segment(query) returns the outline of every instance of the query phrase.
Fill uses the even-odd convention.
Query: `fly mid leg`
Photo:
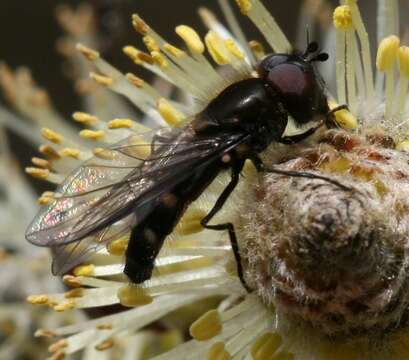
[[[208,214],[201,220],[201,224],[204,228],[212,230],[221,231],[228,231],[230,241],[237,266],[237,273],[240,280],[244,288],[249,292],[251,291],[244,279],[243,270],[239,248],[234,226],[231,222],[227,223],[212,225],[208,224],[211,220],[223,206],[237,185],[239,180],[239,176],[244,164],[241,160],[232,166],[232,175],[231,180],[217,200],[215,204]]]

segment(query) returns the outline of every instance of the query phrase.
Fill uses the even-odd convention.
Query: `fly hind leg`
[[[237,266],[237,273],[240,280],[245,289],[249,292],[251,291],[244,279],[243,270],[239,248],[233,224],[231,223],[226,223],[214,225],[210,225],[208,224],[211,220],[223,206],[226,201],[233,191],[237,185],[239,180],[239,176],[244,164],[244,163],[240,161],[232,169],[232,177],[230,182],[223,191],[217,200],[215,204],[208,214],[201,220],[201,224],[204,228],[219,231],[228,231],[229,236],[233,252]]]

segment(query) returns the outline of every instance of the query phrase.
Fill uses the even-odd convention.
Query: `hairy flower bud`
[[[246,201],[246,212],[241,211],[238,234],[245,267],[245,275],[248,282],[267,303],[276,305],[284,313],[300,318],[332,335],[351,334],[362,330],[383,331],[403,324],[406,314],[408,278],[406,274],[408,265],[407,240],[409,233],[409,216],[406,210],[409,205],[409,168],[406,154],[371,144],[367,139],[337,131],[329,131],[320,138],[317,146],[288,155],[280,161],[280,169],[312,172],[327,176],[351,190],[346,190],[336,184],[320,179],[294,178],[281,175],[269,174],[261,177]]]

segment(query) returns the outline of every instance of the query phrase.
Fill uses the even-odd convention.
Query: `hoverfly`
[[[308,137],[322,125],[333,121],[333,113],[340,108],[329,110],[323,82],[312,65],[313,61],[326,61],[329,55],[319,52],[317,43],[311,42],[304,54],[274,54],[266,57],[257,65],[257,76],[239,81],[227,87],[183,128],[159,132],[153,137],[150,154],[144,161],[134,156],[135,145],[121,143],[107,149],[112,157],[106,166],[91,159],[73,172],[59,187],[55,201],[41,210],[28,228],[26,235],[27,240],[35,245],[51,247],[54,251],[53,274],[62,274],[83,260],[89,253],[125,232],[132,232],[126,254],[124,272],[133,283],[141,283],[151,277],[155,259],[165,239],[172,231],[187,208],[223,170],[231,170],[231,180],[210,211],[201,221],[201,225],[208,229],[228,231],[238,268],[238,274],[244,286],[239,250],[232,223],[209,225],[210,221],[221,208],[238,183],[240,174],[247,159],[251,160],[258,171],[266,171],[300,177],[319,178],[335,183],[345,189],[342,185],[331,179],[308,173],[283,171],[264,165],[259,156],[272,142],[295,143]],[[129,163],[129,158],[139,161],[133,166],[120,166]]]

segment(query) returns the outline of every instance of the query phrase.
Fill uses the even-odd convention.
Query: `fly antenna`
[[[324,62],[328,60],[329,58],[329,54],[324,52],[322,52],[317,55],[309,60],[311,62]]]

